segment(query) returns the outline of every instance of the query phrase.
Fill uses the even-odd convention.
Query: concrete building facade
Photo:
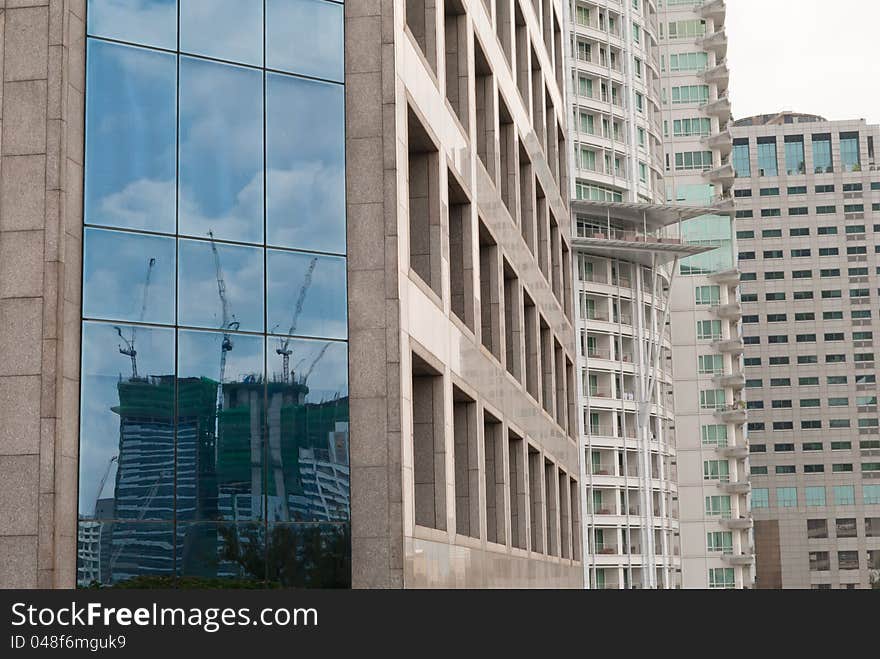
[[[8,5],[1,14],[3,72],[0,216],[0,413],[7,420],[0,445],[0,544],[5,554],[0,586],[67,587],[148,578],[171,586],[181,579],[275,580],[289,586],[420,587],[579,587],[583,584],[580,465],[578,444],[562,2],[464,0],[339,3],[323,0],[265,3],[265,10],[223,0],[212,2],[210,28],[187,2],[35,1]],[[268,561],[278,549],[309,567],[299,581],[285,581],[285,566]],[[267,557],[259,575],[244,570],[246,555],[255,551]],[[321,112],[282,113],[298,104]]]
[[[741,395],[743,384],[735,251],[730,190],[733,180],[730,131],[731,105],[728,93],[727,38],[725,30],[726,3],[722,0],[702,2],[666,2],[660,16],[663,125],[668,202],[706,207],[706,214],[683,223],[682,236],[686,243],[714,247],[710,252],[681,261],[671,296],[672,357],[675,367],[675,425],[679,482],[682,582],[684,588],[750,588],[754,554],[752,546],[744,404]]]
[[[880,304],[880,170],[875,152],[880,144],[880,128],[862,120],[830,121],[814,115],[784,112],[738,120],[732,128],[738,242],[745,341],[745,384],[748,394],[752,500],[754,514],[758,588],[868,588],[880,567],[880,429],[878,425],[875,325]]]

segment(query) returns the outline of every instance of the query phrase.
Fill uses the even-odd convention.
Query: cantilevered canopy
[[[577,216],[589,216],[596,219],[609,219],[613,223],[631,223],[641,228],[651,231],[687,220],[705,215],[716,214],[726,215],[730,213],[717,208],[708,206],[687,206],[683,205],[593,201],[587,200],[577,200],[571,202],[571,210],[576,220]]]
[[[656,235],[663,228],[705,215],[720,213],[719,209],[712,207],[663,204],[630,203],[578,200],[571,202],[571,210],[575,219],[588,219],[595,224],[588,235],[577,235],[572,238],[573,247],[582,252],[630,261],[649,266],[714,250],[718,247],[683,243],[680,238],[664,237]]]

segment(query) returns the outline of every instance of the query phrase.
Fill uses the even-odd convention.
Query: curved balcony
[[[744,389],[746,379],[743,373],[738,372],[736,373],[732,373],[715,376],[713,379],[714,384],[721,387],[728,387],[737,391]]]
[[[743,553],[739,554],[725,554],[722,556],[722,560],[729,565],[740,566],[749,566],[754,564],[755,558],[753,553]]]
[[[754,523],[753,519],[750,515],[745,517],[728,518],[720,520],[720,525],[724,528],[732,530],[745,530],[753,527]]]
[[[744,353],[744,343],[742,338],[734,338],[732,339],[722,340],[716,341],[711,344],[713,349],[723,353],[737,355]]]
[[[716,417],[723,421],[730,423],[742,424],[746,422],[747,418],[747,412],[744,405],[735,404],[716,409],[714,413]]]
[[[721,29],[721,30],[705,37],[698,41],[699,45],[705,50],[709,50],[714,51],[718,54],[723,56],[727,52],[728,41],[725,29]]]
[[[719,318],[730,320],[739,320],[742,316],[742,306],[738,303],[728,303],[730,304],[718,305],[711,307],[711,312]]]
[[[731,269],[711,274],[709,277],[713,282],[725,285],[732,286],[738,285],[740,281],[741,273],[737,268]]]
[[[749,454],[749,447],[744,444],[736,444],[718,448],[718,453],[723,457],[738,459],[738,460],[747,458]]]
[[[718,117],[721,125],[725,125],[731,116],[731,103],[729,98],[725,95],[715,100],[710,102],[703,106],[703,111],[708,115]]]
[[[731,134],[729,130],[724,130],[724,131],[707,136],[701,139],[701,143],[705,146],[711,149],[716,149],[720,151],[723,157],[732,151],[733,142]]]
[[[731,494],[748,494],[751,490],[751,484],[747,479],[742,481],[722,483],[718,487],[725,492]]]
[[[704,18],[711,18],[715,20],[722,19],[726,16],[726,5],[725,0],[706,0],[699,9],[699,15]]]
[[[704,174],[702,175],[712,183],[721,185],[726,188],[730,187],[733,185],[735,178],[735,171],[732,164],[728,163],[702,173]]]
[[[730,77],[730,72],[726,62],[722,62],[722,63],[714,67],[705,70],[700,74],[703,80],[708,83],[714,83],[726,87]]]

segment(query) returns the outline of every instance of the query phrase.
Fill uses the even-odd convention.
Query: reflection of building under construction
[[[207,378],[178,378],[176,414],[173,375],[123,380],[118,385],[119,405],[112,410],[120,416],[119,460],[114,497],[95,518],[115,520],[96,524],[80,542],[81,564],[89,568],[80,574],[80,583],[115,583],[142,574],[167,575],[178,574],[213,576],[228,571],[218,567],[222,547],[216,522],[347,521],[349,500],[348,439],[348,397],[314,403],[305,401],[310,389],[303,383],[264,382],[254,375],[223,386],[220,413],[217,409],[217,382]],[[156,521],[176,522],[175,532],[170,524]]]

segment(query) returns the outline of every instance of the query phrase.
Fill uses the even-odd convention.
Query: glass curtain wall
[[[90,0],[88,7],[86,106],[78,579],[80,587],[100,585],[343,587],[350,585],[348,384],[344,156],[343,3],[325,0]]]

